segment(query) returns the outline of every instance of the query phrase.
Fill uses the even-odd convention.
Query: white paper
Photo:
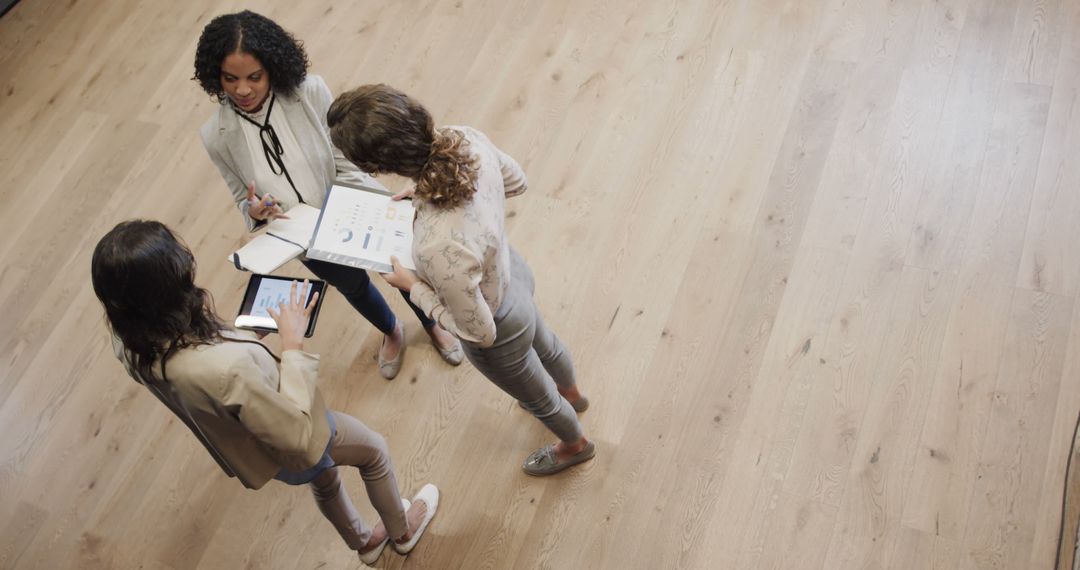
[[[276,237],[292,242],[305,248],[309,245],[321,211],[306,204],[299,204],[286,212],[288,219],[276,219],[270,222],[267,233]]]
[[[413,221],[415,211],[410,201],[394,201],[387,195],[335,185],[328,194],[320,222],[310,245],[307,257],[339,264],[385,272],[392,271],[391,256],[396,256],[403,266],[415,270],[416,266],[412,259]]]
[[[243,268],[256,273],[268,274],[303,253],[309,244],[317,222],[320,211],[306,204],[299,204],[286,212],[288,219],[275,219],[268,224],[265,233],[258,235],[234,253]],[[235,261],[234,256],[229,256],[229,262]]]
[[[264,234],[251,240],[243,247],[235,252],[234,256],[238,257],[240,265],[244,268],[255,273],[268,274],[304,252],[304,248],[270,235]],[[231,256],[227,259],[231,262],[235,259]]]

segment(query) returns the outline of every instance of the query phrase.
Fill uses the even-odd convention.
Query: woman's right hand
[[[285,214],[279,203],[269,193],[260,198],[255,195],[255,183],[253,181],[248,184],[247,191],[247,199],[249,207],[248,214],[251,218],[260,221],[268,221],[280,218],[285,219],[289,218]]]
[[[267,311],[277,324],[282,344],[282,351],[293,350],[302,350],[303,338],[306,331],[309,319],[319,297],[318,291],[313,295],[311,301],[305,305],[303,301],[307,298],[311,283],[304,279],[302,290],[298,295],[298,281],[292,281],[288,303],[280,303],[278,309],[268,307]]]

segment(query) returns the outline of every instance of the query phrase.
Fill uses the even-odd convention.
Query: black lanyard
[[[285,165],[283,158],[284,153],[282,144],[273,127],[270,123],[270,118],[276,95],[272,93],[265,118],[264,124],[260,124],[243,113],[239,112],[240,117],[259,128],[260,139],[266,160],[272,172],[277,175],[284,175],[297,196],[299,203],[306,203],[298,191]]]

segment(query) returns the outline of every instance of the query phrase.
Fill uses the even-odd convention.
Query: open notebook
[[[320,210],[305,204],[300,204],[286,211],[287,219],[276,219],[268,223],[264,232],[253,239],[228,258],[238,269],[251,271],[255,273],[270,273],[303,253],[307,248],[319,219]]]

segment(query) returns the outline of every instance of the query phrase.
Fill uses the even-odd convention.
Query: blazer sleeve
[[[226,160],[218,147],[220,143],[219,134],[212,121],[203,125],[200,131],[203,144],[209,156],[227,185],[234,201],[243,218],[248,231],[254,231],[267,222],[253,219],[249,214],[249,204],[247,200],[247,182],[243,181],[240,175]]]
[[[484,347],[492,346],[496,337],[496,327],[492,313],[481,293],[479,286],[483,276],[481,262],[471,251],[454,241],[448,241],[441,244],[429,254],[418,252],[418,258],[423,265],[426,281],[418,281],[411,290],[410,299],[441,326],[459,338]]]
[[[331,148],[335,165],[336,179],[382,190],[387,189],[369,174],[361,170],[353,163],[346,158],[341,150],[334,146],[329,137],[329,129],[327,119],[329,108],[333,101],[333,95],[322,77],[310,74],[302,85],[305,97],[312,107],[319,120],[321,128]]]
[[[295,350],[282,353],[277,389],[273,388],[273,379],[268,378],[252,357],[240,358],[224,371],[222,402],[256,438],[268,446],[284,453],[302,454],[308,451],[314,429],[314,422],[325,420],[312,417],[312,408],[316,395],[316,381],[319,361],[318,356]]]
[[[492,144],[492,148],[499,161],[499,165],[503,178],[505,197],[513,197],[524,193],[528,187],[527,179],[523,170],[516,160]]]

